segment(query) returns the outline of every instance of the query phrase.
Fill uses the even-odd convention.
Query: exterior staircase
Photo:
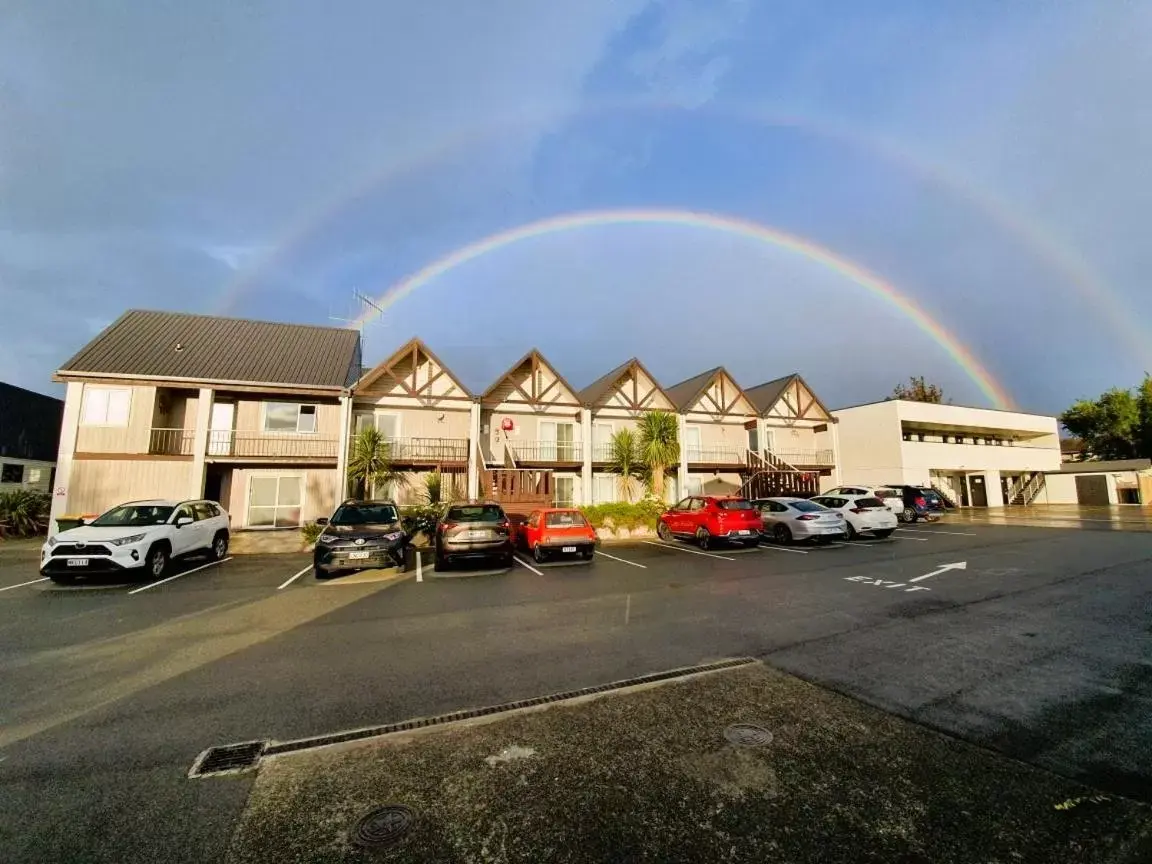
[[[1010,505],[1021,506],[1027,506],[1033,502],[1045,485],[1045,474],[1041,472],[1031,472],[1033,473],[1022,474],[1014,484],[1009,488],[1006,503]]]
[[[806,472],[768,451],[760,452],[747,450],[745,464],[740,476],[743,482],[738,494],[744,497],[755,499],[771,497],[810,497],[819,493],[819,474],[815,472]]]
[[[957,505],[951,494],[939,485],[935,483],[931,483],[930,486],[939,496],[947,509],[957,509]]]

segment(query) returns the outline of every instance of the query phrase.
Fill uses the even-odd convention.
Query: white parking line
[[[416,580],[418,583],[423,581],[422,561],[421,552],[418,548],[415,553],[416,557],[416,563],[417,567]]]
[[[141,587],[128,592],[129,596],[161,585],[174,580],[208,568],[214,566],[225,563],[233,559],[231,557],[207,563],[203,565],[150,584]]]
[[[538,575],[543,576],[543,572],[530,565],[525,562],[518,556],[514,555],[513,560],[517,563],[533,572]]]
[[[774,545],[758,545],[752,548],[762,551],[766,551],[770,550],[784,552],[788,552],[798,554],[809,554],[809,551],[796,549]]]
[[[285,588],[301,576],[308,572],[309,570],[313,569],[313,565],[310,564],[291,577],[278,587],[277,590]]]
[[[957,536],[978,536],[975,532],[956,532],[934,529],[924,530],[901,528],[894,529],[898,531],[926,534],[943,534]]]
[[[596,550],[596,554],[600,555],[625,564],[643,569],[647,569],[646,565],[641,564],[623,559],[598,550]]]
[[[715,558],[722,560],[733,561],[736,559],[707,552],[689,549],[676,545],[659,542],[649,541],[641,541],[646,544],[669,549],[681,552]]]
[[[0,588],[0,591],[12,590],[13,589],[30,585],[45,581],[49,581],[49,577],[44,577],[38,579]]]
[[[896,541],[930,542],[926,538],[900,537],[893,536],[889,539]]]

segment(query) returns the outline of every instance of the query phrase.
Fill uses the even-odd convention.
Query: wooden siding
[[[221,504],[231,514],[233,527],[247,527],[248,517],[246,508],[249,490],[249,479],[253,476],[299,476],[303,478],[303,499],[300,518],[306,522],[331,515],[337,503],[337,472],[331,468],[234,468],[224,475],[221,490]]]
[[[72,463],[71,476],[68,480],[66,501],[64,512],[70,515],[98,514],[127,501],[156,498],[186,499],[189,495],[193,466],[190,461],[156,460],[78,460]]]
[[[353,410],[354,414],[378,412],[397,415],[399,419],[398,438],[438,438],[469,439],[470,410],[468,404],[451,403],[451,407],[436,407],[430,408],[414,407],[412,399],[386,398],[378,402],[365,402],[357,398]]]
[[[83,402],[81,406],[80,424],[77,430],[76,453],[120,453],[147,454],[155,409],[157,387],[147,386],[103,388],[97,385],[85,384],[84,389],[85,398],[90,391],[101,389],[127,389],[132,392],[127,426],[90,426],[83,423]]]
[[[46,461],[23,459],[10,456],[0,456],[0,465],[24,465],[24,480],[19,483],[0,483],[0,493],[21,490],[38,492],[48,494],[51,490],[50,482],[55,463]],[[38,472],[38,478],[34,481],[30,479],[32,472]]]

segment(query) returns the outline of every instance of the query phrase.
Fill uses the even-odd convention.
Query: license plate
[[[370,557],[371,553],[368,551],[353,551],[348,554],[348,559],[366,559]]]
[[[740,529],[735,532],[739,535],[747,535],[751,533],[751,531],[747,529]]]
[[[489,535],[489,530],[473,530],[465,532],[465,537],[468,539],[486,539]]]
[[[564,553],[572,553],[576,552],[577,548],[576,546],[564,546],[561,551]]]
[[[89,559],[85,558],[68,558],[66,561],[66,565],[70,567],[84,567],[89,565]]]

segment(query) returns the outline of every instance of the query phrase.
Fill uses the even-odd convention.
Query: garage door
[[[1107,478],[1102,475],[1078,475],[1076,479],[1076,483],[1078,503],[1082,505],[1109,505],[1109,500]]]

